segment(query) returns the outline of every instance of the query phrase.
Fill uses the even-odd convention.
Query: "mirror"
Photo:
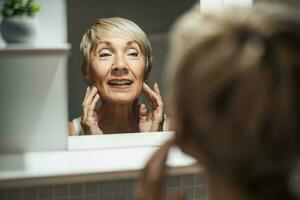
[[[69,0],[67,3],[68,37],[68,41],[72,46],[71,55],[69,59],[68,69],[69,81],[68,79],[69,91],[69,119],[70,121],[81,116],[83,112],[82,105],[87,86],[81,73],[81,59],[79,46],[84,32],[94,24],[98,18],[113,17],[117,16],[128,19],[136,23],[147,35],[150,41],[152,48],[153,66],[151,71],[149,80],[147,83],[153,91],[153,83],[158,83],[164,105],[164,112],[168,118],[170,118],[166,104],[166,96],[165,81],[163,80],[164,74],[165,57],[167,52],[167,35],[171,25],[180,15],[198,1],[194,0],[176,1],[175,2],[156,0],[151,1],[145,0],[134,0],[124,1],[120,0],[108,1],[91,0],[87,1],[75,1]],[[145,103],[149,108],[149,102],[142,94],[139,98],[139,104]],[[135,130],[132,132],[139,132],[139,130]],[[125,129],[120,132],[127,132]],[[117,132],[110,132],[111,133],[119,133]]]

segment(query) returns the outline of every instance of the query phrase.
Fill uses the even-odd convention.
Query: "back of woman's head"
[[[221,13],[202,14],[197,10],[192,10],[177,22],[173,31],[169,68],[173,90],[171,97],[175,121],[176,143],[182,147],[186,140],[195,140],[200,154],[205,157],[206,165],[221,176],[246,189],[282,178],[286,178],[299,155],[300,141],[300,29],[300,17],[296,11],[277,5],[271,7],[266,5],[259,5],[249,9],[231,9]]]

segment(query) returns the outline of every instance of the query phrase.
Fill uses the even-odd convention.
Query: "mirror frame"
[[[136,133],[120,133],[116,134],[98,135],[68,136],[68,146],[67,150],[71,151],[80,150],[95,150],[104,149],[123,148],[146,147],[158,147],[162,145],[166,141],[170,139],[174,136],[174,132],[170,131],[164,131],[160,132],[156,132]]]

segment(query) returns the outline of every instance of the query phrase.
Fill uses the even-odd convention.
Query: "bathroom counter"
[[[73,145],[69,145],[70,150],[66,151],[29,152],[21,154],[0,155],[0,188],[6,188],[20,186],[45,185],[53,184],[72,183],[88,181],[109,180],[132,178],[137,178],[140,171],[153,153],[158,149],[160,144],[171,136],[162,134],[156,136],[165,138],[158,140],[149,140],[146,135],[140,136],[145,138],[143,146],[137,146],[133,140],[129,146],[125,146],[124,143],[118,142],[118,139],[114,138],[116,144],[120,144],[109,148],[106,146],[102,147],[98,145],[98,149],[80,149],[77,147],[84,145],[89,146],[89,141],[83,138],[79,140],[83,143],[74,138]],[[167,162],[169,175],[186,174],[191,174],[201,170],[195,165],[195,160],[184,154],[177,148],[173,147],[170,152]],[[152,141],[146,145],[145,140]],[[124,140],[120,136],[119,141]],[[91,141],[96,141],[90,137]]]

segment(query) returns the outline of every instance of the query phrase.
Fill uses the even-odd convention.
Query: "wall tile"
[[[85,195],[95,195],[99,193],[98,187],[99,183],[100,182],[90,182],[92,183],[88,183],[84,184],[84,191]]]
[[[112,194],[100,194],[99,196],[99,200],[113,200],[113,198]]]
[[[181,177],[179,176],[169,176],[171,177],[167,177],[167,188],[173,187],[177,188],[180,187],[181,183]]]
[[[80,184],[71,184],[70,187],[70,196],[73,197],[79,197],[83,196],[83,183],[78,183]]]
[[[184,188],[183,187],[182,192],[185,198],[185,200],[193,200],[194,196],[193,195],[193,188]]]
[[[4,189],[0,189],[0,200],[6,200],[5,196],[6,198],[6,190]]]
[[[69,189],[69,185],[56,185],[54,188],[55,199],[56,198],[64,198],[68,197],[70,192]]]
[[[112,194],[113,190],[113,183],[112,181],[108,181],[106,182],[100,182],[99,187],[101,195],[102,194]]]
[[[98,195],[88,195],[84,197],[84,200],[98,200],[98,198],[99,200]]]
[[[127,183],[127,193],[131,193],[134,192],[135,189],[138,183],[138,181],[136,180],[131,179],[133,180],[128,180]]]
[[[113,185],[113,191],[115,191],[120,194],[128,192],[127,191],[127,181],[116,181]]]
[[[199,199],[204,198],[208,196],[207,187],[203,186],[201,187],[196,187],[194,190],[196,200],[197,199]]]
[[[21,189],[17,188],[18,189],[8,189],[7,192],[7,200],[21,200],[22,198],[22,196]]]
[[[115,193],[113,196],[113,200],[127,200],[127,194],[121,194]]]
[[[198,174],[194,175],[194,186],[202,186],[207,184],[207,181],[205,175],[201,174]]]
[[[193,178],[195,177],[192,175],[185,175],[181,177],[181,187],[185,188],[186,187],[193,187],[194,182]]]
[[[33,187],[27,187],[23,188],[23,200],[37,200],[38,196],[37,195],[37,188]]]
[[[73,200],[84,200],[84,198],[82,197],[71,197],[68,199]]]

